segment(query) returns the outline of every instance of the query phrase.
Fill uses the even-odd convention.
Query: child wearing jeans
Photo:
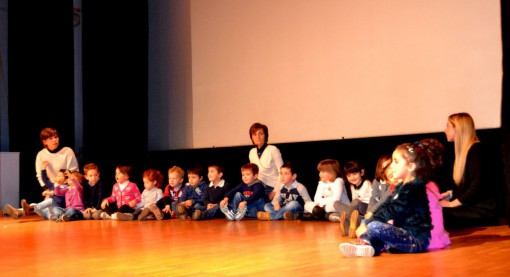
[[[204,204],[206,207],[205,211],[199,210],[195,210],[192,216],[192,220],[204,220],[216,218],[221,218],[225,216],[220,209],[219,204],[225,197],[226,193],[230,191],[231,187],[228,182],[223,179],[223,169],[220,165],[214,164],[208,165],[208,178],[210,182],[209,186],[206,189],[204,199]]]
[[[226,218],[231,221],[235,219],[238,221],[244,218],[245,214],[248,217],[256,217],[258,211],[264,211],[264,204],[269,201],[265,191],[265,186],[261,181],[257,179],[258,175],[258,166],[253,163],[249,163],[242,166],[241,170],[242,176],[242,182],[237,186],[226,194],[225,198],[220,203],[220,210],[224,213]]]
[[[183,192],[179,199],[179,202],[177,206],[177,217],[183,220],[190,218],[193,213],[197,210],[205,211],[204,201],[205,193],[207,185],[203,178],[203,172],[201,166],[197,166],[187,170],[188,178],[188,183],[185,187]]]
[[[339,249],[347,257],[370,257],[385,251],[392,252],[415,253],[427,251],[431,238],[432,222],[426,190],[426,185],[432,175],[433,169],[430,158],[425,149],[431,146],[418,143],[405,143],[396,147],[393,153],[391,168],[393,178],[403,180],[397,186],[391,196],[375,210],[371,217],[363,220],[356,232],[359,241],[339,244]]]
[[[292,164],[289,162],[285,162],[280,169],[280,185],[276,192],[276,194],[271,203],[266,203],[264,207],[265,212],[258,212],[257,217],[260,220],[280,220],[278,219],[292,220],[296,219],[298,214],[303,211],[305,203],[312,201],[305,186],[297,181],[297,175],[293,168]]]

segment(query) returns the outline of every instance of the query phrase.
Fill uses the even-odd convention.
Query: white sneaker
[[[239,221],[243,219],[247,211],[247,209],[245,208],[243,209],[238,209],[236,213],[234,219],[235,217],[235,220]]]
[[[366,244],[365,245],[350,243],[352,242],[347,242],[349,243],[342,243],[339,245],[339,249],[341,253],[348,257],[370,257],[374,256],[375,252],[374,248],[370,245]]]
[[[220,208],[220,210],[224,213],[226,218],[231,221],[234,220],[235,215],[233,213],[230,209],[229,210],[226,204],[224,207]]]

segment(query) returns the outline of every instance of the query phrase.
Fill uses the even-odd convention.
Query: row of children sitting
[[[309,195],[305,186],[297,181],[297,175],[290,163],[286,162],[280,169],[280,186],[274,194],[257,177],[259,168],[256,164],[248,163],[241,167],[242,181],[238,186],[232,188],[223,178],[223,169],[217,165],[209,165],[208,172],[209,185],[205,182],[200,168],[192,168],[187,171],[188,183],[184,184],[184,170],[176,166],[168,170],[168,184],[162,192],[163,176],[158,170],[150,169],[143,173],[144,190],[141,194],[136,184],[130,181],[131,166],[117,166],[115,173],[116,182],[109,197],[102,199],[102,183],[97,165],[88,163],[84,168],[87,184],[82,186],[82,175],[78,172],[69,172],[61,169],[53,185],[45,175],[44,164],[42,174],[48,190],[42,194],[48,198],[39,203],[28,204],[22,199],[22,208],[18,210],[9,205],[5,207],[8,214],[15,218],[34,212],[45,218],[59,222],[86,219],[146,220],[151,218],[159,220],[174,218],[200,220],[223,218],[230,220],[241,220],[245,217],[257,218],[261,220],[297,219],[306,220],[328,220],[340,223],[341,234],[353,238],[357,236],[356,232],[362,219],[370,219],[379,206],[386,201],[401,180],[393,178],[390,168],[392,160],[390,155],[384,155],[378,160],[375,178],[373,184],[364,177],[364,170],[354,160],[345,164],[344,169],[348,185],[344,184],[339,162],[332,159],[323,160],[317,166],[320,178],[313,201]],[[440,195],[435,184],[431,182],[427,184],[429,203],[434,228],[439,230],[432,238],[431,247],[441,248],[451,243],[442,225],[442,216],[438,222],[437,212]],[[365,255],[365,253],[355,253],[351,255]],[[431,160],[429,164],[436,164]]]

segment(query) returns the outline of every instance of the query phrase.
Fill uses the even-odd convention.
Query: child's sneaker
[[[294,213],[290,211],[288,211],[283,214],[283,218],[286,220],[294,220],[298,219],[299,215],[299,213]]]
[[[200,210],[195,210],[192,216],[192,220],[199,220],[203,219],[204,215],[204,212]]]
[[[257,219],[260,220],[266,221],[270,220],[270,213],[266,212],[259,211],[258,213],[257,211]]]
[[[21,210],[17,209],[12,206],[8,204],[4,206],[4,208],[7,214],[12,217],[12,218],[17,219],[23,216],[23,212]]]
[[[29,215],[33,214],[34,210],[34,207],[28,204],[26,200],[24,199],[22,199],[21,202],[21,206],[23,209],[25,215]]]
[[[186,220],[187,218],[188,207],[187,209],[184,204],[181,203],[177,205],[177,210],[179,214],[179,218],[182,220]]]
[[[339,249],[341,253],[348,257],[370,257],[374,256],[375,252],[374,248],[370,245],[366,243],[362,242],[352,243],[353,242],[349,242],[347,243],[342,243],[339,245]]]
[[[143,208],[137,219],[141,221],[146,220],[148,215],[150,214],[150,209],[148,208]]]
[[[220,208],[220,209],[225,215],[226,219],[231,221],[234,220],[235,215],[233,213],[227,206],[226,204],[225,206]]]
[[[68,222],[70,221],[70,217],[69,217],[64,214],[61,216],[56,220],[54,221],[57,222]]]
[[[105,212],[101,212],[100,218],[104,220],[110,220],[111,218],[111,216]]]
[[[235,220],[239,221],[243,219],[247,211],[247,208],[242,209],[240,208],[239,207],[235,215]]]
[[[340,222],[340,214],[338,213],[331,213],[328,218],[330,220],[328,221],[335,222]]]
[[[120,220],[125,221],[129,221],[133,220],[133,214],[129,213],[123,213],[119,212],[118,214],[117,212],[117,219]]]
[[[155,216],[157,220],[161,220],[163,219],[163,215],[161,211],[157,206],[155,203],[152,203],[149,207],[150,212],[152,212]]]
[[[348,234],[350,238],[356,238],[356,232],[358,221],[359,212],[356,210],[355,210],[351,213],[349,229]]]

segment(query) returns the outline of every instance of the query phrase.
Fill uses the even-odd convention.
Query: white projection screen
[[[303,142],[439,132],[443,130],[449,113],[468,112],[474,117],[477,129],[500,128],[502,84],[502,52],[500,6],[499,0],[388,0],[384,1],[320,0],[216,0],[210,1],[192,0],[188,1],[150,1],[149,44],[149,148],[155,150],[220,147],[250,145],[248,130],[252,123],[260,122],[269,126],[271,143]]]

